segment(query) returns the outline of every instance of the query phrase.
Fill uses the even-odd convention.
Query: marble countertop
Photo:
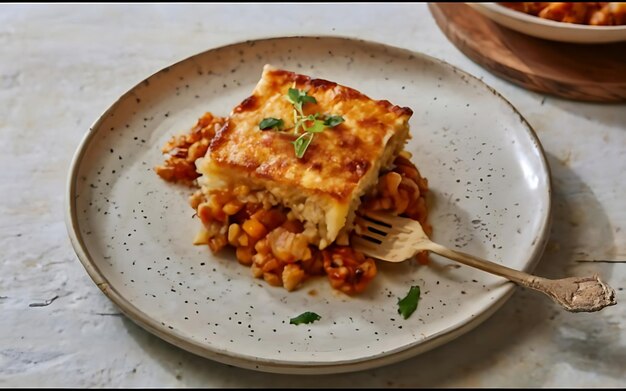
[[[578,260],[626,260],[626,105],[604,105],[567,101],[530,92],[495,77],[465,57],[440,33],[425,4],[298,4],[91,5],[0,5],[0,139],[2,143],[0,182],[0,386],[135,387],[139,386],[190,387],[545,387],[556,386],[622,387],[626,378],[626,292],[626,264]],[[356,373],[320,376],[275,375],[240,369],[197,357],[156,338],[124,317],[91,281],[72,249],[63,219],[66,174],[74,151],[91,123],[126,90],[160,68],[207,49],[256,37],[332,34],[372,40],[423,52],[447,61],[481,78],[500,92],[520,110],[537,132],[552,168],[554,192],[554,218],[548,247],[535,272],[548,278],[597,272],[617,291],[618,305],[594,314],[566,314],[542,295],[521,289],[489,319],[470,332],[441,347],[398,364]]]

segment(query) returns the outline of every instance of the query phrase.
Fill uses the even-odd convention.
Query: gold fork
[[[469,266],[503,277],[519,285],[533,289],[547,295],[570,312],[591,312],[598,311],[605,307],[616,304],[615,293],[613,289],[605,283],[596,275],[589,277],[570,277],[556,280],[552,280],[536,276],[500,265],[463,252],[453,250],[431,241],[424,232],[419,222],[411,219],[386,214],[374,213],[368,213],[364,216],[357,216],[355,233],[351,239],[351,243],[354,249],[374,258],[390,262],[402,262],[412,257],[419,251],[427,250]]]

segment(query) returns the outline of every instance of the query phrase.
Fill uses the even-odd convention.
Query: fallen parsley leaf
[[[402,315],[405,320],[416,310],[420,296],[420,290],[419,286],[412,286],[406,296],[402,299],[398,299],[398,313]]]
[[[298,325],[301,324],[307,324],[312,323],[321,319],[321,316],[313,312],[311,312],[307,311],[294,318],[290,318],[290,324]]]
[[[276,128],[279,130],[283,129],[284,124],[284,120],[275,118],[269,117],[268,118],[264,118],[259,124],[259,128],[262,130],[266,130]]]
[[[323,124],[328,127],[334,127],[338,125],[343,122],[344,122],[344,118],[342,116],[334,115],[329,115],[325,120]]]

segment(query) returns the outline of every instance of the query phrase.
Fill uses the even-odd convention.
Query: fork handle
[[[465,253],[447,248],[439,244],[429,241],[425,241],[419,245],[421,249],[426,249],[442,256],[459,262],[468,266],[476,268],[508,279],[520,285],[534,289],[539,284],[546,282],[548,280],[521,271],[509,268],[499,264]]]

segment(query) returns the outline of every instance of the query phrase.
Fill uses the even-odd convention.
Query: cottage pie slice
[[[370,211],[383,211],[419,220],[429,234],[425,196],[427,184],[402,147],[408,137],[411,109],[396,106],[385,100],[374,100],[351,88],[326,80],[316,79],[266,65],[260,80],[250,96],[244,100],[225,118],[206,113],[187,135],[176,137],[165,145],[163,152],[171,155],[164,165],[156,168],[157,173],[166,180],[187,182],[195,180],[200,188],[190,199],[204,228],[195,239],[195,244],[206,244],[215,252],[228,245],[235,248],[238,261],[251,267],[253,275],[288,290],[296,289],[308,276],[325,274],[334,288],[350,294],[363,291],[377,273],[375,262],[349,247],[349,237],[355,213]],[[194,162],[197,170],[194,174],[191,166]],[[425,261],[426,253],[417,258]]]
[[[198,162],[198,170],[202,175],[199,183],[206,188],[234,187],[245,183],[251,190],[266,190],[274,201],[291,209],[297,219],[303,222],[310,241],[322,249],[335,241],[344,227],[350,227],[361,196],[376,184],[380,170],[389,168],[394,159],[402,149],[408,134],[411,109],[396,106],[384,100],[374,100],[351,88],[332,82],[277,69],[266,64],[261,79],[251,95],[233,110],[225,125],[217,132],[204,159]],[[316,134],[302,157],[296,156],[293,142],[300,136],[292,131],[262,131],[258,125],[266,118],[282,119],[284,129],[294,129],[294,107],[287,97],[290,89],[297,89],[314,98],[316,103],[308,102],[302,106],[304,115],[340,116],[344,122]]]

